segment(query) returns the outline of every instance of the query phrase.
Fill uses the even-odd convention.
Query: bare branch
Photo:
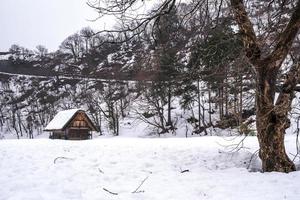
[[[261,51],[259,46],[257,43],[257,38],[253,28],[253,25],[249,18],[248,14],[247,14],[243,0],[230,0],[232,9],[234,14],[234,17],[239,27],[242,37],[246,53],[246,55],[249,59],[252,64],[253,64],[257,63],[261,56]]]
[[[139,186],[131,193],[140,193],[145,191],[138,191],[140,188],[149,177],[148,175],[145,179],[143,179]]]
[[[110,194],[114,195],[118,195],[118,193],[113,192],[105,188],[102,189]]]
[[[300,27],[300,0],[298,0],[297,5],[290,19],[290,20],[285,29],[278,37],[277,40],[277,44],[273,52],[265,59],[271,62],[276,62],[277,71],[281,66],[282,61],[283,62],[292,46],[293,42],[299,31]]]
[[[53,162],[54,162],[55,165],[56,163],[56,161],[60,159],[71,160],[75,160],[73,158],[63,157],[59,157],[55,158]]]
[[[276,102],[275,111],[279,116],[283,116],[284,113],[288,113],[291,109],[291,107],[292,101],[294,97],[294,91],[296,86],[300,79],[300,62],[293,64],[290,70],[286,76],[286,78]]]

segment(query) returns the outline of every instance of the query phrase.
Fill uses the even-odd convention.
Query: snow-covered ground
[[[97,200],[116,199],[125,200],[129,199],[144,200],[164,200],[227,199],[235,199],[242,200],[246,199],[295,200],[300,199],[300,191],[299,187],[300,171],[287,174],[279,173],[258,173],[260,163],[256,156],[252,155],[258,148],[256,137],[248,137],[244,142],[244,147],[239,152],[231,151],[234,146],[228,145],[238,143],[243,137],[236,138],[230,137],[224,138],[214,137],[182,138],[147,138],[101,137],[97,139],[85,141],[72,141],[43,139],[27,140],[0,140],[0,200],[7,200]],[[288,135],[286,141],[286,145],[289,153],[295,154],[295,136]],[[299,158],[294,161],[299,165]],[[252,156],[252,163],[248,163]]]

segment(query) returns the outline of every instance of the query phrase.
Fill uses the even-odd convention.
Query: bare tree
[[[37,45],[36,47],[37,51],[36,52],[40,58],[42,58],[46,56],[48,52],[48,50],[45,46],[41,45]]]
[[[74,34],[68,37],[64,40],[60,46],[60,49],[64,52],[68,53],[72,55],[75,62],[77,62],[80,57],[81,59],[84,49],[83,38],[77,33]]]
[[[228,11],[232,11],[234,21],[238,26],[243,42],[246,56],[256,72],[256,104],[257,130],[260,148],[259,154],[263,164],[263,171],[270,171],[289,172],[295,170],[295,166],[286,154],[284,144],[284,139],[285,129],[289,127],[288,113],[291,109],[291,103],[293,99],[294,89],[299,78],[300,64],[296,63],[290,68],[278,98],[275,99],[276,82],[283,66],[282,64],[290,51],[294,40],[298,33],[300,26],[300,0],[294,1],[282,1],[278,0],[272,1],[259,1],[253,0],[246,3],[242,0],[218,1],[201,0],[197,1],[192,0],[190,4],[194,5],[187,11],[185,16],[187,20],[194,13],[200,10],[206,11],[205,18],[201,21],[206,22],[206,18],[215,19],[211,26],[217,25],[220,15],[228,15]],[[143,0],[120,0],[115,1],[109,1],[89,3],[89,5],[103,15],[111,14],[122,18],[123,22],[132,18],[131,8],[136,8],[137,5],[144,3]],[[139,30],[143,27],[155,25],[159,22],[161,16],[167,14],[175,7],[177,0],[163,0],[147,14],[139,15],[135,18],[138,23],[133,27],[124,25],[125,29],[120,31],[131,32],[133,36],[134,31]],[[255,16],[250,11],[260,2],[264,10],[269,14],[266,18],[260,17],[262,12],[257,12]],[[251,20],[255,20],[254,24]],[[287,25],[284,24],[288,21]]]
[[[289,172],[295,170],[295,166],[285,152],[284,139],[285,129],[289,127],[290,123],[288,117],[288,113],[291,109],[291,105],[294,95],[294,91],[297,81],[299,81],[300,67],[299,63],[297,63],[292,66],[287,74],[285,81],[278,98],[275,100],[276,82],[283,62],[286,58],[293,44],[294,39],[297,35],[300,27],[300,0],[298,0],[295,8],[289,22],[282,32],[274,39],[274,47],[272,51],[264,55],[261,49],[262,44],[258,42],[257,36],[254,30],[254,26],[247,14],[245,4],[240,0],[231,0],[232,11],[234,12],[234,17],[239,27],[242,36],[247,57],[254,68],[256,73],[256,117],[258,137],[260,146],[260,150],[259,154],[263,164],[263,171],[272,171]]]

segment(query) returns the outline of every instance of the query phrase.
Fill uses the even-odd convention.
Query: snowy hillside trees
[[[299,79],[299,67],[298,63],[294,63],[287,74],[282,90],[277,100],[275,102],[275,93],[277,77],[284,61],[287,57],[293,45],[293,41],[297,37],[300,26],[300,1],[259,1],[253,0],[246,3],[242,0],[230,0],[229,3],[222,1],[192,1],[193,7],[186,14],[186,16],[206,9],[206,15],[204,20],[204,24],[206,19],[215,19],[211,26],[218,24],[220,16],[229,15],[233,17],[232,21],[237,24],[243,42],[245,55],[248,59],[249,63],[254,69],[256,73],[256,110],[258,138],[260,145],[260,157],[263,162],[263,171],[274,171],[289,172],[295,170],[295,166],[291,161],[286,154],[284,146],[284,137],[285,129],[289,127],[288,113],[291,108],[291,103],[293,99],[294,88]],[[162,18],[162,17],[172,12],[176,6],[176,0],[164,0],[159,4],[148,14],[147,18],[137,14],[134,19],[139,22],[135,27],[128,29],[124,29],[124,33],[141,27],[146,29],[148,25],[152,25],[151,20],[155,27]],[[134,0],[128,0],[126,1],[107,2],[104,7],[96,3],[90,3],[92,7],[102,14],[109,15],[119,14],[124,18],[132,18],[132,13],[128,12],[128,8],[133,8],[144,1]],[[203,35],[199,32],[199,36]],[[264,12],[267,14],[260,14]]]

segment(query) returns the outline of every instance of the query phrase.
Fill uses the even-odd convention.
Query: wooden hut
[[[57,113],[55,116],[49,123],[44,130],[50,132],[50,138],[53,139],[63,139],[78,140],[91,139],[92,137],[91,131],[98,131],[96,127],[85,112],[85,111],[78,109],[72,109],[70,110],[65,110]]]

